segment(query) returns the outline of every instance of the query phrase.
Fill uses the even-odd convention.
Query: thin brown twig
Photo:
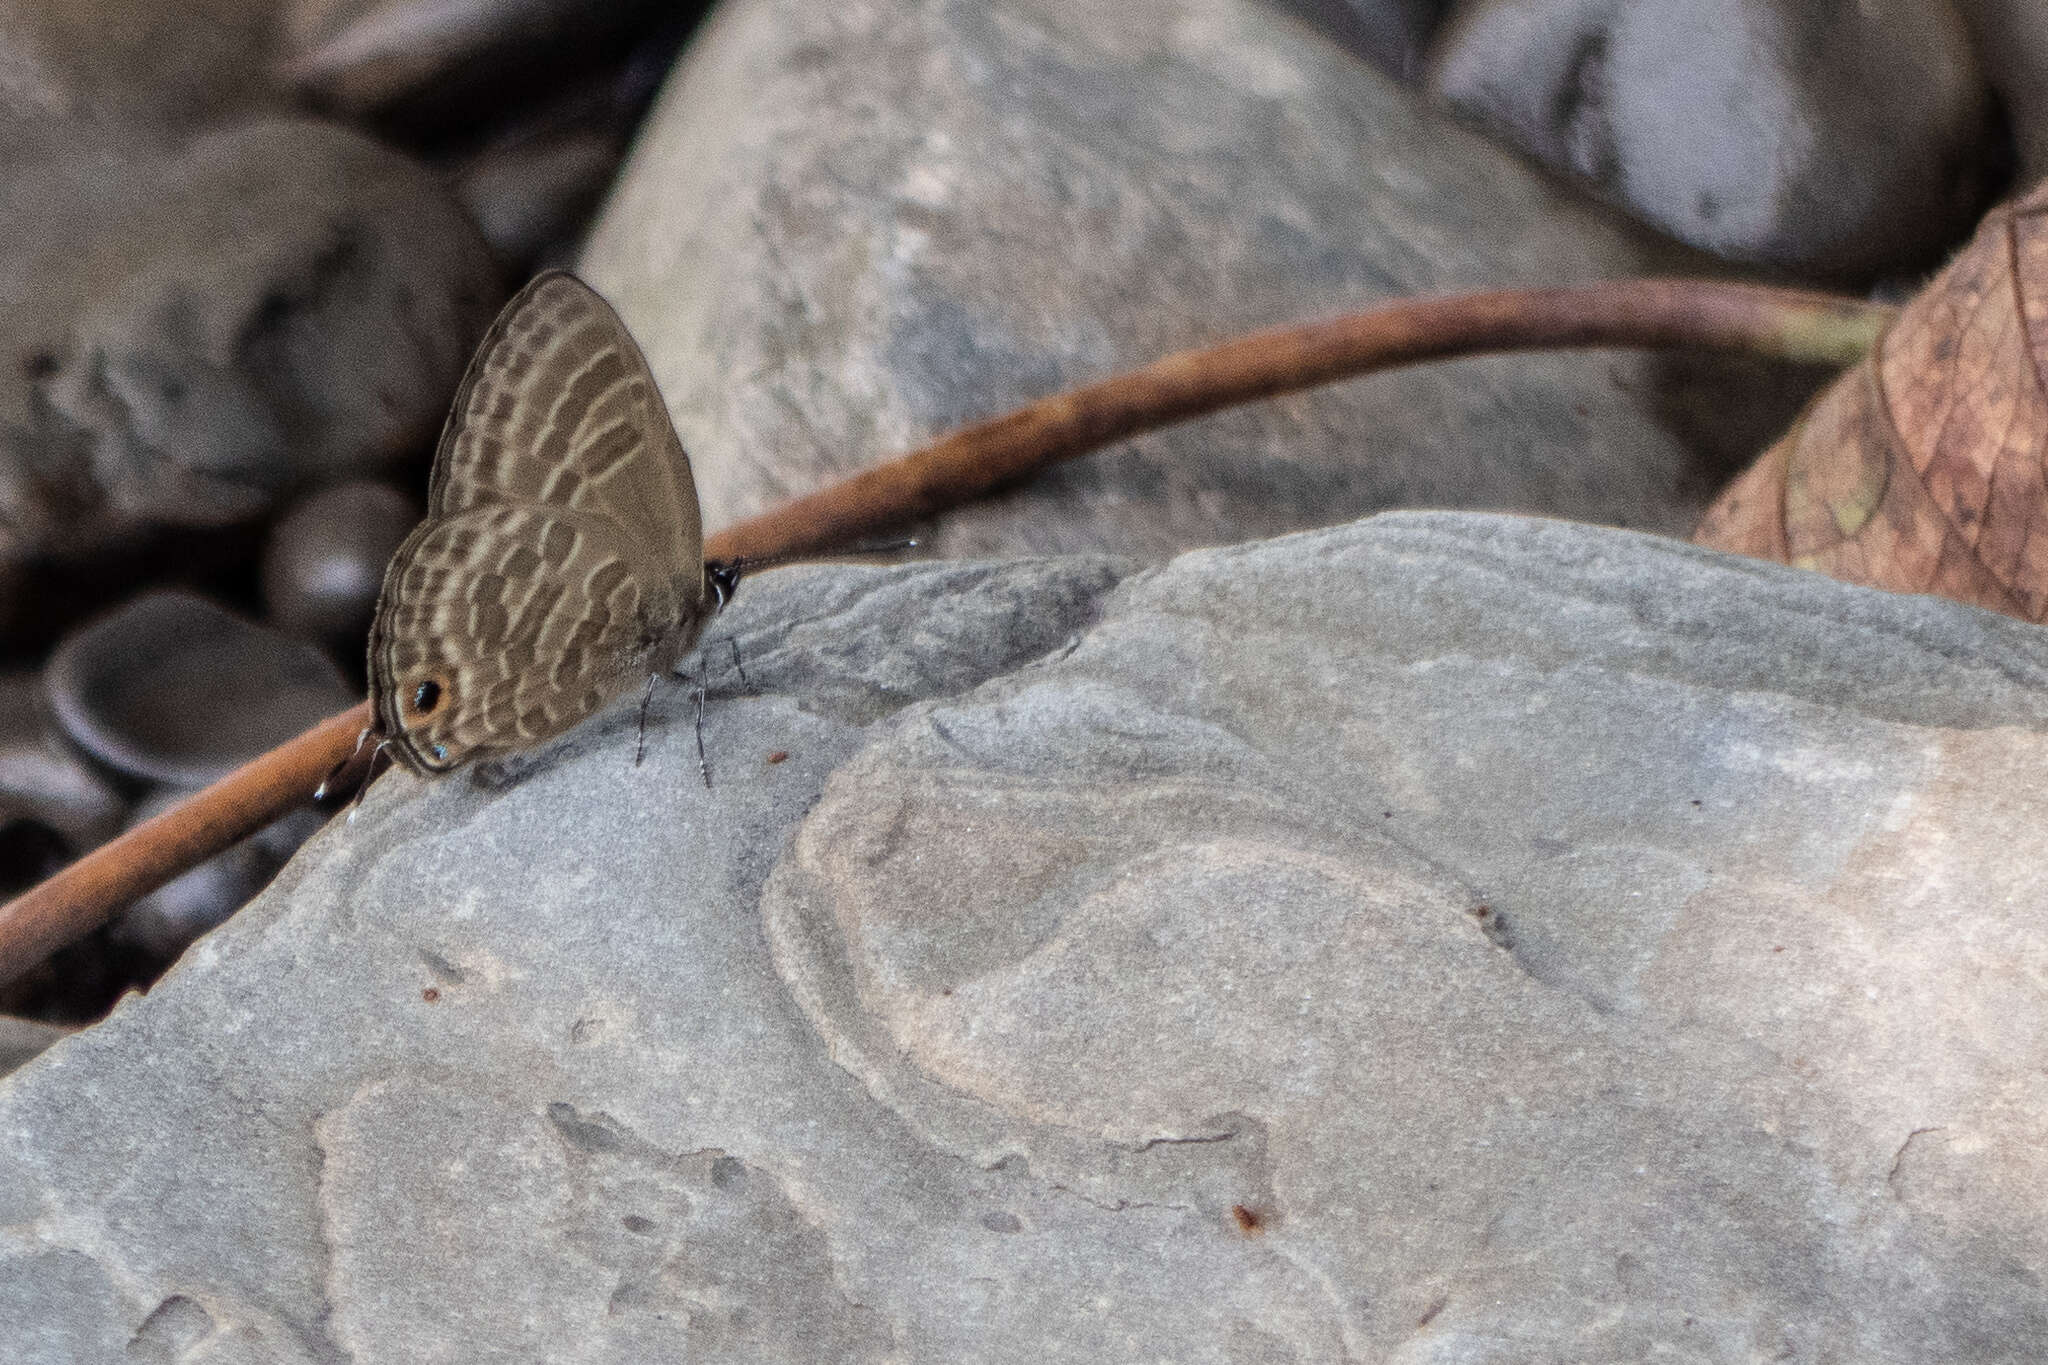
[[[1520,350],[1605,346],[1678,347],[1737,352],[1803,362],[1849,364],[1860,358],[1896,309],[1835,295],[1701,280],[1628,280],[1554,289],[1512,290],[1404,302],[1319,322],[1255,333],[1208,348],[1184,351],[1109,379],[1032,403],[1002,416],[960,429],[918,449],[734,527],[794,552],[847,544],[960,505],[1045,468],[1135,435],[1250,401],[1433,359]]]
[[[1864,353],[1895,310],[1840,296],[1711,281],[1624,280],[1568,288],[1502,291],[1404,302],[1320,322],[1274,329],[1182,353],[943,436],[923,448],[713,535],[705,550],[714,559],[772,557],[844,545],[951,508],[1049,466],[1126,438],[1245,402],[1436,358],[1532,349],[1679,346],[1817,362],[1850,364]],[[124,906],[294,809],[349,755],[369,717],[366,703],[329,719],[162,814],[100,847],[0,909],[0,985],[12,980],[57,948],[97,928]]]
[[[248,763],[176,806],[126,831],[0,908],[0,984],[13,980],[52,952],[100,926],[118,910],[309,801],[319,783],[344,761],[371,719],[367,702],[332,717]]]

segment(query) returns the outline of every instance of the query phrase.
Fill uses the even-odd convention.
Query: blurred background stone
[[[945,7],[894,0],[849,9],[782,0],[734,0],[721,8],[671,79],[594,229],[580,264],[637,335],[692,456],[708,525],[716,528],[843,477],[957,426],[1188,347],[1414,295],[1712,269],[1714,263],[1573,194],[1521,158],[1463,128],[1317,29],[1252,0],[1142,0],[1109,8],[1032,0]],[[1259,403],[1129,441],[942,518],[926,541],[939,556],[1098,549],[1143,556],[1330,523],[1389,506],[1502,507],[1677,533],[1690,529],[1709,494],[1787,422],[1815,380],[1782,367],[1705,362],[1676,371],[1643,354],[1522,355],[1422,366]],[[1706,370],[1744,375],[1743,400],[1686,423],[1682,390]]]
[[[557,0],[307,0],[286,7],[281,23],[279,67],[304,100],[355,116],[421,153],[442,171],[503,265],[516,276],[570,261],[575,241],[611,180],[646,107],[706,5],[624,0],[577,3]]]
[[[1271,0],[1279,8],[1303,15],[1373,60],[1383,71],[1409,79],[1419,71],[1429,39],[1452,0]]]
[[[623,155],[623,141],[603,131],[572,130],[564,133],[521,138],[488,148],[462,165],[454,185],[458,198],[500,260],[537,266],[557,263],[544,259],[552,248],[573,236],[573,228],[588,219],[613,179]]]
[[[286,91],[265,72],[280,0],[28,0],[0,0],[0,120],[52,118],[129,125],[136,136],[146,136],[283,107]]]
[[[285,0],[279,19],[278,72],[304,98],[341,113],[435,124],[469,122],[476,108],[504,111],[535,90],[619,62],[650,37],[671,52],[708,6],[703,0],[388,0]]]
[[[121,911],[109,926],[110,937],[117,943],[134,946],[163,961],[169,961],[202,934],[227,920],[237,909],[262,889],[297,848],[326,821],[325,814],[309,807],[286,816]],[[139,804],[132,821],[138,823],[170,809],[191,794],[185,791],[164,788]]]
[[[0,900],[33,886],[121,831],[131,797],[62,737],[43,697],[43,679],[35,673],[0,674]],[[25,1022],[16,1031],[11,1014],[76,1024],[100,1018],[118,995],[136,981],[135,954],[114,946],[98,931],[0,988],[0,1075],[26,1058],[20,1043],[37,1049],[50,1038]]]
[[[2048,175],[2048,7],[2039,0],[1954,0],[1972,32],[1990,84],[2000,98],[2011,132],[2018,161],[2016,188],[2030,186]]]
[[[1432,91],[1459,111],[1556,169],[1574,173],[1678,238],[1727,257],[1837,278],[1864,278],[1925,267],[1967,227],[2000,188],[2001,156],[1987,87],[1966,26],[1945,0],[1466,0],[1437,33],[1427,78]]]
[[[200,787],[360,699],[326,655],[309,645],[243,619],[193,594],[159,590],[142,596],[79,629],[58,647],[44,676],[52,709],[70,739],[99,761],[131,777],[188,788]]]
[[[0,675],[0,896],[22,890],[119,832],[129,803],[115,787],[85,763],[60,737],[44,699],[42,681],[35,673]]]
[[[324,489],[299,501],[273,524],[262,560],[262,590],[269,621],[284,632],[321,644],[342,655],[361,648],[381,586],[384,569],[392,553],[421,517],[421,507],[410,495],[385,482],[350,482]]]
[[[0,184],[0,351],[13,362],[0,367],[0,553],[78,555],[155,525],[211,525],[255,519],[296,486],[380,468],[431,439],[470,351],[503,294],[488,253],[461,210],[420,166],[357,135],[325,124],[276,120],[207,132],[172,154],[126,147],[116,134],[71,130]]]

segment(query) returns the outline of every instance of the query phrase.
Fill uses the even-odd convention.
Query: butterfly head
[[[449,670],[427,667],[396,679],[387,694],[379,697],[379,717],[389,745],[415,770],[440,773],[459,765],[470,753],[453,738],[453,726],[447,722],[454,709],[456,687]]]
[[[746,566],[742,561],[714,561],[707,561],[704,567],[707,594],[714,604],[714,610],[722,611],[732,598]]]

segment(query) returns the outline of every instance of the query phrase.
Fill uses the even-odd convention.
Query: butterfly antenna
[[[712,577],[714,592],[718,592],[722,579],[724,590],[720,597],[721,605],[729,596],[738,579],[745,574],[788,563],[819,558],[819,551],[794,551],[784,554],[744,557],[710,562],[706,566]],[[831,558],[889,554],[916,548],[921,544],[915,537],[874,543],[828,552]]]

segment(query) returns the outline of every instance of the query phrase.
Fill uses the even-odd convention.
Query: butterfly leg
[[[324,800],[347,769],[358,759],[365,743],[373,732],[374,727],[366,726],[360,733],[350,753],[335,763],[316,788],[312,798],[316,801]]]
[[[700,676],[696,690],[696,709],[695,730],[701,777],[707,791],[712,787],[704,742],[703,723],[706,691],[703,678]]]
[[[751,690],[752,682],[743,665],[736,636],[728,636],[723,639],[731,654],[732,668],[737,675],[743,688]],[[717,641],[707,640],[703,647],[702,655],[707,673],[709,667],[708,656],[716,647]],[[722,695],[727,691],[721,687]]]
[[[380,740],[372,749],[361,781],[346,806],[343,818],[345,824],[352,824],[363,803],[372,783],[379,772],[380,761],[385,761],[388,740]]]

